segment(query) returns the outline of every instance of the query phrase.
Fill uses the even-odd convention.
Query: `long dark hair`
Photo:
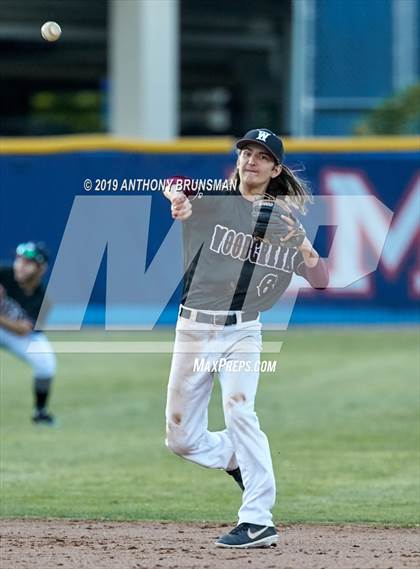
[[[312,196],[307,182],[296,175],[296,173],[284,164],[282,164],[282,169],[280,174],[276,177],[271,179],[265,192],[268,195],[276,198],[283,197],[286,203],[292,207],[299,210],[302,214],[306,213],[307,204],[312,202]],[[240,178],[238,168],[232,173],[231,179],[234,183],[235,189],[239,191]]]

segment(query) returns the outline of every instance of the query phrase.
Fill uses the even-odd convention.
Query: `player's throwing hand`
[[[184,221],[190,217],[192,213],[192,207],[190,202],[186,195],[184,194],[182,188],[181,191],[175,183],[163,191],[165,196],[171,203],[171,212],[173,219]]]
[[[190,202],[186,196],[182,194],[180,195],[175,193],[173,198],[171,200],[171,213],[173,218],[182,221],[184,221],[190,217],[192,212],[192,207]]]

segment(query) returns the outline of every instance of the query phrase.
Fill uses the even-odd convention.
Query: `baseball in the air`
[[[41,28],[41,34],[43,38],[47,41],[52,42],[56,41],[60,38],[61,34],[61,29],[60,25],[56,22],[52,21],[48,21],[43,24]]]

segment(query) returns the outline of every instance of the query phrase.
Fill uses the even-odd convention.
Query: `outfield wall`
[[[148,248],[146,266],[151,262],[172,223],[167,202],[159,191],[142,190],[121,191],[125,180],[165,179],[175,175],[182,175],[197,179],[225,178],[231,173],[235,158],[232,139],[186,139],[166,144],[113,139],[106,137],[87,136],[37,139],[0,139],[0,179],[1,185],[0,236],[0,259],[11,260],[16,243],[31,239],[46,241],[52,254],[53,266],[73,207],[77,199],[92,200],[105,196],[109,199],[124,196],[129,200],[151,199]],[[382,251],[378,269],[352,286],[321,291],[305,291],[300,293],[293,317],[295,323],[319,323],[412,322],[418,320],[418,301],[420,294],[420,270],[418,254],[418,218],[420,204],[419,138],[390,138],[285,140],[288,165],[303,170],[302,174],[309,181],[315,196],[355,195],[375,196],[393,212],[393,220]],[[361,266],[372,252],[378,253],[375,237],[384,222],[378,209],[373,206],[361,211],[340,211],[331,207],[328,223],[317,234],[316,243],[324,257],[328,256],[335,228],[341,224],[343,215],[353,228],[330,266],[336,277],[350,265]],[[85,323],[102,323],[106,291],[106,251],[91,290],[89,308],[84,318]],[[174,321],[179,288],[167,299],[169,304],[159,320],[164,323]],[[84,189],[85,180],[92,181],[92,188]],[[95,223],[92,219],[91,232],[95,236]],[[126,251],[121,247],[122,259]]]

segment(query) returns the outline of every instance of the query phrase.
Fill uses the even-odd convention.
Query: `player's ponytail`
[[[309,188],[307,182],[297,176],[296,173],[284,164],[282,164],[282,170],[279,176],[271,180],[267,188],[266,193],[274,197],[287,196],[287,202],[293,207],[297,209],[302,213],[306,213],[306,208],[307,204],[312,202],[312,196]]]
[[[274,197],[287,196],[287,202],[293,207],[302,213],[306,213],[306,208],[307,204],[312,202],[312,196],[307,182],[297,176],[295,172],[282,163],[282,169],[281,174],[271,180],[267,188],[266,193]],[[231,182],[234,187],[235,191],[239,192],[240,178],[238,169],[236,167],[230,178]]]

